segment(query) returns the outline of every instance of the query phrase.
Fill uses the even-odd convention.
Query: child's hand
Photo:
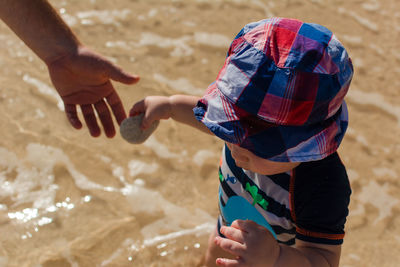
[[[141,125],[141,129],[143,130],[149,127],[154,121],[162,119],[169,119],[171,116],[171,105],[170,98],[165,96],[149,96],[138,102],[134,104],[129,113],[129,116],[135,116],[144,113],[144,116]]]
[[[222,226],[220,230],[222,234],[226,236],[226,238],[224,238],[217,236],[214,242],[224,250],[232,254],[236,259],[232,260],[230,259],[218,258],[215,263],[219,266],[235,267],[244,266],[273,266],[279,257],[280,248],[277,242],[271,233],[266,228],[261,226],[250,220],[235,220],[230,227]]]

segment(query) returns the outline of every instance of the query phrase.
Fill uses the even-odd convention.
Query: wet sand
[[[153,136],[142,145],[130,145],[119,136],[112,139],[90,137],[86,129],[76,131],[67,122],[44,65],[4,24],[0,23],[0,152],[0,266],[194,266],[205,250],[208,235],[215,225],[218,181],[217,169],[222,141],[171,121],[162,121]],[[355,76],[346,100],[349,106],[350,127],[339,151],[348,171],[353,191],[341,261],[343,267],[398,266],[400,245],[400,163],[400,89],[400,50],[400,8],[397,0],[346,1],[342,0],[272,1],[161,0],[113,1],[97,0],[69,1],[53,0],[54,5],[84,43],[114,61],[126,70],[141,75],[140,84],[129,86],[114,83],[127,111],[134,102],[148,95],[186,93],[200,95],[216,76],[223,62],[229,43],[244,24],[273,16],[291,17],[322,24],[331,29],[347,48],[355,66]]]

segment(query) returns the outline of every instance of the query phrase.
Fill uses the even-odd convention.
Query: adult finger
[[[112,118],[109,110],[104,100],[101,100],[94,104],[94,106],[98,115],[103,126],[104,131],[106,135],[106,136],[110,138],[115,136],[115,130]]]
[[[98,137],[101,133],[100,129],[97,123],[96,117],[94,113],[94,111],[92,105],[81,105],[81,109],[86,123],[90,133],[92,137]]]
[[[111,108],[114,115],[118,123],[119,126],[126,117],[126,115],[122,102],[120,98],[115,90],[113,90],[113,92],[109,95],[106,98],[107,102]]]
[[[215,239],[215,244],[217,245],[227,252],[235,256],[243,256],[245,252],[245,246],[242,244],[233,240],[227,239],[228,238],[223,238],[219,236],[218,235]]]
[[[235,259],[217,258],[216,260],[216,264],[217,266],[230,267],[241,267],[246,266],[241,258]]]
[[[234,227],[232,227],[222,226],[220,230],[222,234],[226,236],[229,239],[233,240],[242,244],[244,243],[244,240],[243,231]]]
[[[64,102],[64,107],[67,118],[70,123],[73,127],[77,129],[81,129],[82,128],[82,124],[77,115],[76,105],[72,104],[65,104]]]

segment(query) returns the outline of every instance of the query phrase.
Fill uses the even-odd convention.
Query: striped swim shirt
[[[321,160],[302,163],[290,172],[272,175],[262,175],[237,167],[229,149],[226,145],[223,149],[219,172],[220,185],[219,192],[219,201],[220,213],[218,225],[229,225],[236,219],[250,219],[270,229],[279,242],[289,245],[294,245],[296,239],[314,243],[338,245],[343,243],[344,230],[350,199],[351,189],[345,168],[336,152]]]

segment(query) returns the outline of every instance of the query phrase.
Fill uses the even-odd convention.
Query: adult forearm
[[[210,134],[212,134],[208,128],[202,123],[197,120],[194,115],[193,110],[197,103],[200,98],[196,96],[182,95],[174,95],[169,97],[171,106],[171,118],[179,122],[186,124],[204,132]]]
[[[80,43],[71,30],[53,8],[46,0],[0,0],[0,17],[16,34],[30,48],[47,64],[67,54],[75,53]]]

